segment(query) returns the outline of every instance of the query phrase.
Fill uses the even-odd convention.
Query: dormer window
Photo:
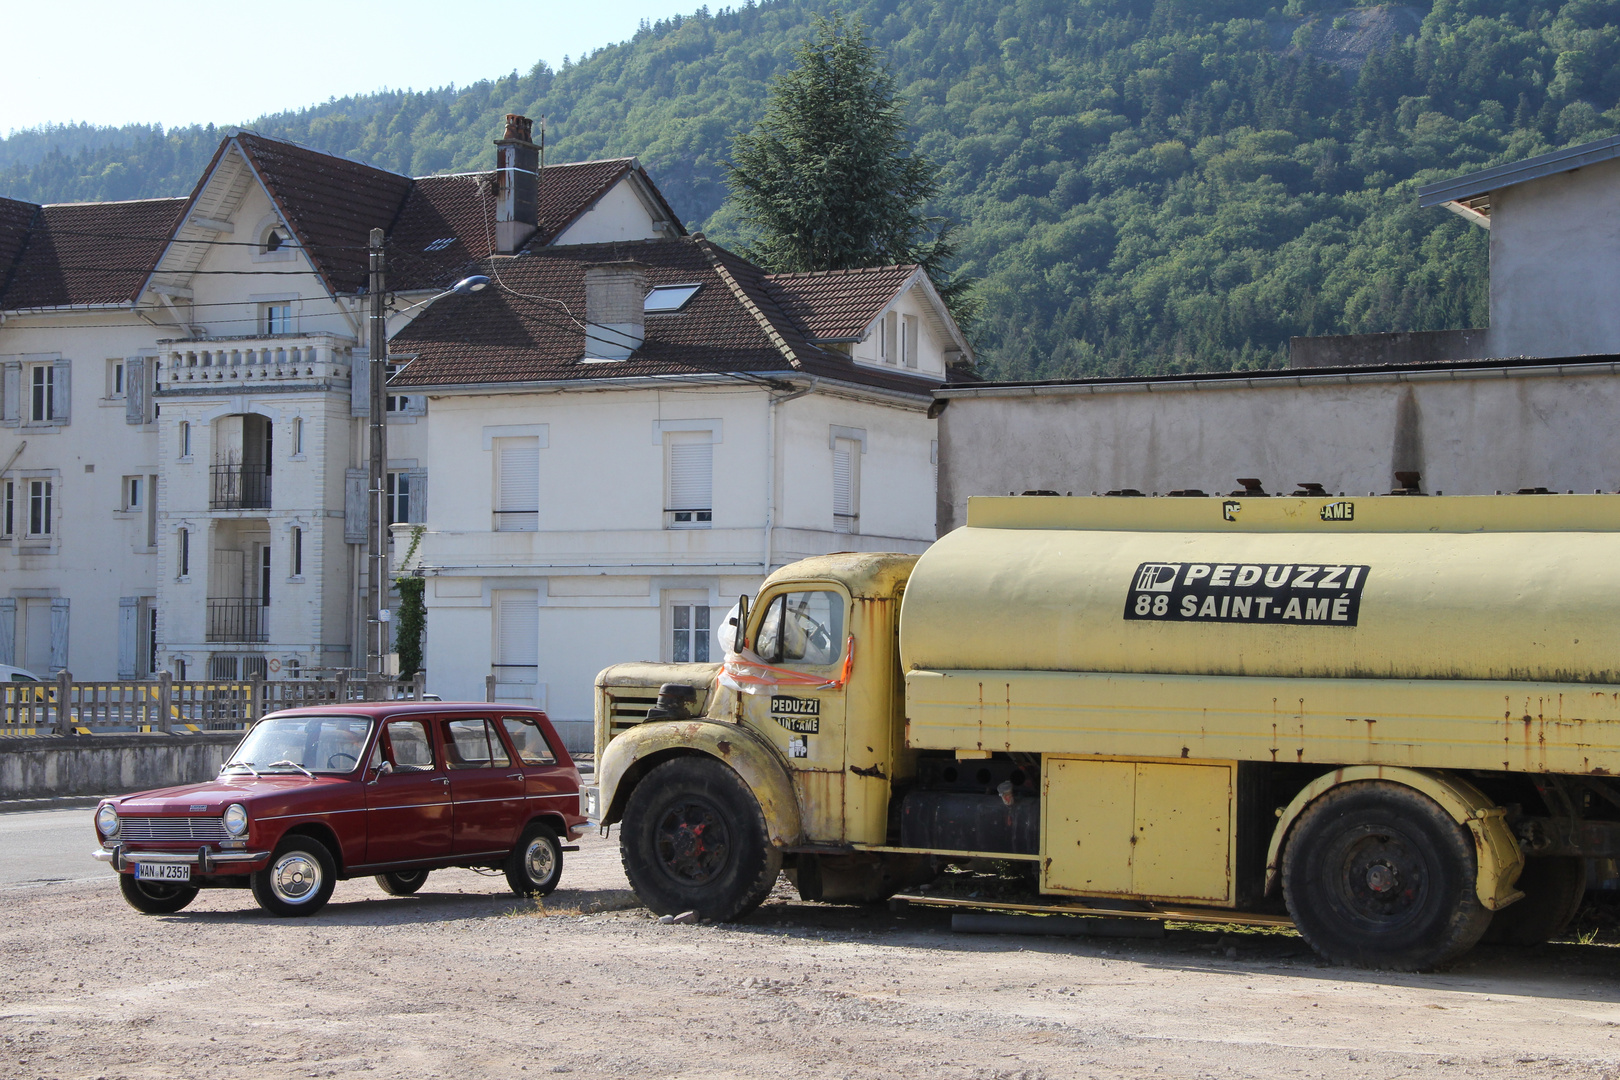
[[[278,214],[272,213],[262,218],[251,235],[255,237],[252,254],[254,261],[287,261],[295,258],[296,244],[291,231]]]
[[[653,288],[647,293],[644,303],[644,314],[663,314],[679,312],[701,288],[701,284],[682,284],[684,285],[661,286]]]
[[[267,234],[264,243],[264,252],[268,254],[279,251],[285,241],[279,229],[273,227]]]

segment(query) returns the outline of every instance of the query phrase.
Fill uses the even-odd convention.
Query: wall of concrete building
[[[941,533],[963,524],[967,497],[1044,489],[1080,495],[1132,487],[1150,495],[1191,488],[1223,494],[1236,489],[1238,477],[1259,477],[1268,492],[1288,494],[1301,482],[1321,483],[1328,491],[1361,494],[1391,491],[1398,471],[1421,472],[1423,491],[1466,496],[1538,487],[1577,492],[1620,489],[1620,429],[1612,422],[1620,406],[1620,364],[1442,368],[1424,373],[1340,373],[1333,375],[1087,383],[942,392],[951,402],[940,417],[939,515]]]
[[[1487,342],[1490,357],[1527,356],[1546,357],[1620,353],[1620,308],[1613,303],[1614,283],[1620,276],[1620,160],[1611,160],[1490,192],[1490,326]]]
[[[139,734],[0,739],[0,799],[79,795],[109,795],[209,781],[217,775],[228,753],[244,737],[240,731],[189,735]],[[86,836],[91,827],[86,817]]]

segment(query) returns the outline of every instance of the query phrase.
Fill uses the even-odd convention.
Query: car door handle
[[[521,780],[525,778],[525,774],[519,771],[518,773],[508,774],[506,778],[517,780]]]
[[[435,777],[434,780],[448,786],[450,783],[450,779],[447,777]]]

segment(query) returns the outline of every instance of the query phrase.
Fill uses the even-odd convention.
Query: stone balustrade
[[[197,383],[261,383],[348,380],[354,351],[352,339],[324,333],[298,335],[158,341],[161,352],[160,389],[177,389]]]

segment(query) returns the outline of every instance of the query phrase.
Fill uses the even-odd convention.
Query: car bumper
[[[252,865],[269,859],[270,851],[217,851],[205,848],[186,852],[162,851],[127,851],[119,846],[94,850],[91,854],[92,859],[110,864],[120,873],[132,872],[130,864],[137,861],[158,864],[184,864],[196,867],[201,875],[216,871],[233,872],[256,868]]]

